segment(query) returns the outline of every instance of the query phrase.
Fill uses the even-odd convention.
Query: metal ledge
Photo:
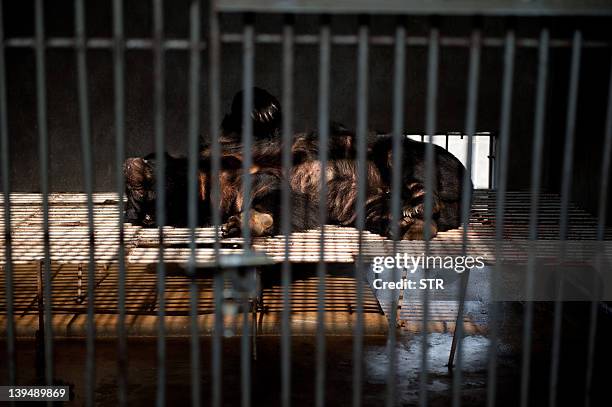
[[[258,12],[262,13],[329,14],[400,14],[423,15],[433,14],[454,15],[485,15],[508,16],[608,16],[612,15],[612,3],[608,0],[375,0],[246,0],[217,0],[213,6],[217,12]]]

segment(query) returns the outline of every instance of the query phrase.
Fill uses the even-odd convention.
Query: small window
[[[475,189],[486,189],[491,187],[491,182],[492,176],[491,172],[494,167],[492,160],[494,160],[490,153],[492,133],[488,132],[476,132],[472,138],[472,160],[471,177]],[[444,148],[455,156],[467,167],[467,152],[469,137],[461,133],[449,133],[441,135],[437,135],[433,137],[433,143]],[[429,137],[420,135],[407,135],[408,138],[418,141],[429,141]]]

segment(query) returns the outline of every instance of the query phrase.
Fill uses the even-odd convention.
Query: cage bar
[[[200,382],[200,364],[198,314],[198,303],[199,297],[196,276],[196,229],[198,221],[198,209],[197,205],[199,192],[198,180],[199,156],[198,152],[200,123],[199,119],[200,107],[200,54],[201,50],[199,46],[200,40],[200,0],[190,0],[190,39],[191,43],[190,58],[189,91],[189,100],[188,169],[188,212],[189,244],[190,251],[187,272],[190,277],[190,354],[191,399],[193,407],[201,405]]]
[[[74,0],[74,37],[46,36],[43,0],[34,0],[34,37],[6,37],[4,21],[0,21],[0,134],[4,239],[3,262],[9,383],[17,383],[15,340],[24,323],[15,321],[16,313],[38,311],[37,381],[56,382],[53,356],[57,314],[86,314],[86,324],[80,333],[86,336],[86,406],[95,404],[95,356],[97,315],[115,316],[118,345],[118,405],[127,405],[127,315],[156,317],[157,352],[156,405],[163,406],[170,398],[166,359],[166,337],[175,333],[166,318],[189,317],[191,404],[202,405],[200,354],[200,316],[213,320],[210,374],[213,406],[224,405],[222,364],[223,352],[226,254],[238,257],[241,307],[234,324],[240,330],[240,397],[243,407],[252,405],[251,357],[256,355],[257,319],[250,323],[249,313],[268,312],[258,296],[253,302],[249,284],[258,272],[248,257],[259,251],[281,267],[281,284],[269,290],[271,308],[280,313],[280,399],[284,407],[292,403],[292,345],[294,304],[304,296],[316,295],[316,300],[298,311],[315,312],[315,405],[322,406],[329,400],[327,350],[327,314],[343,308],[326,297],[335,288],[329,262],[356,263],[349,293],[339,296],[350,305],[352,338],[352,405],[364,405],[366,339],[369,313],[380,311],[364,290],[365,264],[377,255],[410,251],[464,255],[472,250],[483,251],[492,266],[491,293],[494,299],[504,258],[527,266],[521,360],[520,405],[529,405],[534,315],[533,297],[537,249],[564,260],[572,239],[600,241],[597,267],[602,267],[610,234],[606,221],[612,142],[612,75],[605,123],[598,215],[596,219],[571,203],[575,130],[582,49],[608,49],[610,40],[582,38],[581,27],[574,27],[574,38],[551,38],[548,26],[552,18],[541,19],[539,39],[515,36],[516,19],[509,19],[503,36],[486,37],[478,18],[470,36],[442,36],[437,15],[537,17],[550,16],[612,16],[612,6],[602,0],[520,2],[497,0],[487,5],[479,1],[427,2],[385,0],[376,4],[359,0],[330,2],[221,0],[211,2],[209,35],[201,39],[201,1],[189,1],[189,38],[166,38],[164,1],[153,0],[153,30],[151,38],[125,38],[123,0],[112,0],[112,37],[87,37],[84,0]],[[490,190],[463,191],[461,220],[464,228],[440,233],[432,240],[433,196],[425,194],[424,242],[403,242],[400,233],[403,150],[406,56],[412,50],[422,51],[427,50],[425,118],[425,189],[431,191],[436,181],[434,139],[436,133],[441,53],[444,47],[469,50],[465,133],[443,133],[447,150],[452,137],[467,137],[466,182],[472,173],[474,137],[491,137]],[[257,143],[250,114],[254,106],[255,54],[257,44],[276,44],[281,53],[283,123],[282,134],[281,236],[254,237],[246,221],[240,238],[220,240],[220,162],[221,44],[242,45],[243,127],[242,195],[247,197],[252,190],[253,148]],[[291,174],[296,91],[294,80],[298,60],[296,50],[319,47],[317,118],[320,174],[328,174],[332,80],[332,46],[356,47],[356,116],[357,172],[356,229],[327,225],[327,181],[321,176],[319,203],[320,230],[291,233]],[[122,164],[126,154],[126,55],[131,50],[149,50],[153,56],[153,119],[156,159],[156,229],[146,230],[124,223],[125,196]],[[367,232],[367,167],[370,51],[375,47],[388,47],[394,57],[392,111],[391,239]],[[76,58],[76,84],[84,179],[84,194],[51,194],[46,55],[50,50],[73,50]],[[6,53],[21,48],[34,55],[40,194],[12,194],[7,103]],[[167,226],[165,114],[166,52],[189,57],[188,100],[188,229]],[[107,50],[112,58],[114,100],[116,194],[94,194],[88,59],[89,50]],[[508,191],[515,55],[518,48],[537,50],[537,75],[530,191]],[[572,48],[560,197],[546,190],[546,126],[549,58],[553,48]],[[429,343],[432,324],[440,320],[436,302],[425,290],[414,308],[399,311],[398,297],[392,297],[389,321],[385,399],[387,407],[397,404],[398,336],[410,329],[396,326],[398,319],[421,317],[421,345],[418,399],[421,406],[429,404]],[[504,49],[499,134],[476,132],[481,54],[486,47]],[[212,228],[198,227],[198,180],[199,162],[201,52],[207,50],[211,162],[210,192]],[[457,365],[452,378],[452,406],[460,406],[465,352],[464,336],[471,334],[464,314],[469,271],[461,276],[460,293],[448,366]],[[502,339],[500,307],[492,300],[489,305],[487,406],[495,406],[499,398],[497,345]],[[554,309],[549,405],[558,405],[563,307],[561,290]],[[589,406],[596,367],[595,347],[600,303],[594,297],[589,316],[585,402]],[[132,299],[128,269],[154,264],[156,273],[142,283],[152,289],[154,300]],[[393,35],[371,35],[368,14],[400,13]],[[261,12],[284,13],[281,33],[255,33],[255,14]],[[330,18],[337,13],[359,15],[356,34],[332,34]],[[292,263],[316,263],[316,278],[293,290]],[[407,37],[405,16],[430,16],[429,35]],[[303,34],[296,32],[295,14],[321,15],[319,33]],[[241,32],[222,33],[219,26],[222,13],[240,13],[244,18]],[[188,285],[177,290],[166,283],[176,277],[165,271],[168,264],[187,266]],[[212,266],[214,298],[203,298],[198,266]],[[87,302],[82,304],[82,267],[87,262]],[[245,221],[252,211],[246,198],[241,213]],[[505,240],[521,240],[522,247],[506,247]],[[66,281],[76,281],[78,299],[74,301],[75,288]],[[33,285],[22,292],[20,280]],[[561,241],[561,256],[554,244]],[[63,265],[79,273],[60,270]],[[24,271],[35,264],[35,272]]]
[[[253,126],[251,116],[251,112],[253,108],[254,61],[255,55],[254,32],[254,16],[250,14],[244,15],[243,44],[243,75],[242,79],[243,85],[242,135],[243,149],[243,181],[242,185],[244,197],[250,196],[251,186],[251,180],[250,171],[253,164],[252,159],[253,133]],[[251,239],[251,232],[247,221],[247,226],[242,228],[242,235],[245,247],[249,246]],[[242,215],[244,219],[249,219],[250,205],[246,198],[242,208]]]
[[[430,0],[426,2],[415,0],[387,0],[376,2],[365,0],[337,0],[332,3],[322,0],[301,0],[286,2],[275,0],[218,0],[216,4],[217,10],[223,12],[239,12],[250,11],[270,13],[363,13],[427,15],[438,14],[442,9],[445,15],[467,15],[508,16],[561,16],[568,15],[593,16],[612,15],[612,6],[605,0],[566,0],[562,1],[548,0],[521,2],[510,0],[480,1],[468,0],[457,0],[450,2],[443,0]]]
[[[6,314],[7,321],[6,326],[6,349],[8,377],[8,385],[15,385],[17,380],[15,350],[15,329],[13,305],[14,298],[13,291],[12,237],[11,224],[11,200],[10,157],[7,118],[6,79],[5,51],[4,40],[4,2],[0,0],[0,146],[3,195],[4,227],[4,253],[5,259],[3,267],[0,269],[4,272],[5,278]]]
[[[428,138],[426,145],[425,162],[425,191],[431,191],[435,182],[434,167],[434,157],[433,136],[436,132],[439,52],[439,33],[436,20],[432,20],[430,30],[430,39],[428,51],[427,74],[426,109],[425,127]],[[428,375],[428,339],[429,299],[428,290],[423,290],[422,295],[423,311],[422,326],[421,369],[419,383],[419,405],[425,407],[428,403],[428,391],[427,387]],[[431,193],[425,193],[424,210],[425,216],[423,237],[425,241],[425,256],[429,256],[433,207],[433,197]],[[425,272],[429,271],[424,267]]]
[[[318,253],[317,276],[318,280],[317,291],[317,315],[316,352],[315,403],[317,407],[323,407],[325,403],[325,368],[326,344],[324,323],[325,319],[325,301],[324,294],[326,286],[326,267],[325,260],[326,250],[325,245],[327,213],[327,209],[325,205],[328,189],[323,177],[321,177],[319,207],[319,221],[320,229]],[[319,52],[319,78],[318,101],[318,137],[320,173],[325,175],[327,166],[329,131],[329,101],[331,45],[331,33],[329,16],[322,16],[319,33],[320,37]]]
[[[48,160],[47,102],[46,87],[46,68],[44,40],[44,27],[43,4],[42,0],[35,0],[35,26],[36,42],[35,47],[37,99],[37,115],[39,144],[40,178],[42,201],[44,250],[43,271],[43,295],[44,317],[43,328],[40,332],[39,340],[44,341],[44,349],[39,346],[36,351],[44,353],[44,373],[47,385],[51,385],[54,377],[53,360],[53,335],[51,323],[52,313],[50,244],[49,239],[49,208],[48,195],[49,191]]]
[[[468,139],[466,172],[464,178],[464,185],[469,185],[471,181],[473,145],[472,140],[476,129],[479,79],[480,75],[481,35],[480,29],[477,25],[472,32],[472,47],[470,51],[470,62],[468,76],[467,100],[468,104],[466,112],[466,132]],[[457,348],[457,367],[453,377],[453,407],[459,407],[461,403],[462,370],[463,358],[462,352],[463,348],[462,343],[464,331],[463,321],[465,298],[469,280],[470,270],[466,269],[461,276],[461,283],[459,305],[448,365],[450,369],[454,362],[454,348]],[[462,212],[461,216],[463,228],[462,239],[462,254],[467,255],[469,221],[471,202],[471,188],[464,188],[462,192]]]
[[[497,254],[501,252],[501,243],[498,239],[503,235],[504,221],[504,213],[506,202],[506,198],[508,174],[508,162],[510,135],[510,127],[512,112],[512,94],[514,74],[515,54],[515,34],[513,28],[509,28],[506,33],[506,43],[504,55],[504,68],[502,90],[500,129],[499,151],[496,151],[496,158],[499,165],[498,184],[497,194],[496,225],[495,235],[496,239],[495,249]],[[495,267],[497,267],[497,256],[496,261]]]
[[[560,233],[559,237],[560,243],[559,263],[563,264],[565,260],[565,249],[568,231],[568,209],[570,197],[572,177],[575,127],[578,92],[578,82],[580,71],[580,64],[582,35],[580,31],[574,31],[573,42],[568,100],[566,130],[564,146],[564,154],[562,176],[560,220]],[[557,277],[558,291],[555,302],[553,324],[553,340],[551,366],[551,374],[549,388],[549,406],[556,406],[558,377],[560,360],[562,318],[563,308],[562,304],[563,290],[563,271],[560,271]]]
[[[538,238],[538,207],[540,203],[539,196],[541,181],[541,159],[543,147],[546,94],[548,74],[549,52],[548,42],[549,38],[549,29],[544,27],[541,31],[541,37],[538,59],[538,69],[536,89],[536,97],[534,131],[534,140],[532,160],[530,212],[529,235],[529,240],[535,242]],[[525,407],[528,402],[530,369],[533,316],[533,304],[532,300],[534,290],[535,254],[530,248],[527,267],[526,298],[530,300],[526,302],[523,338],[524,347],[523,352],[521,382],[521,405]],[[501,231],[497,239],[501,240]]]
[[[212,355],[211,369],[213,373],[212,384],[212,395],[211,402],[214,407],[220,407],[222,403],[222,358],[223,310],[223,300],[224,278],[219,267],[214,267],[214,328],[211,351]],[[208,57],[209,75],[210,134],[215,135],[219,128],[220,120],[220,60],[219,17],[212,7],[209,11],[209,53]],[[220,185],[218,177],[212,177],[210,198],[211,202],[210,208],[214,234],[213,247],[213,254],[215,259],[219,259],[220,249],[219,234],[221,222],[219,210],[220,194]],[[210,168],[212,174],[218,174],[220,169],[220,157],[221,153],[219,141],[214,135],[211,139],[211,161]]]
[[[284,259],[282,269],[283,301],[281,335],[281,399],[283,407],[289,407],[291,403],[291,327],[291,298],[290,294],[291,274],[291,264],[289,260],[291,225],[291,203],[289,178],[293,161],[291,147],[293,139],[293,111],[294,83],[293,79],[294,71],[294,16],[285,16],[283,28],[282,93],[282,105],[284,109],[282,128],[282,168],[283,172],[281,204],[282,208],[282,232],[284,236]]]
[[[93,201],[92,195],[93,191],[92,147],[90,132],[90,119],[86,56],[86,50],[84,46],[85,30],[85,14],[83,0],[75,0],[74,4],[75,10],[75,34],[77,42],[76,54],[77,60],[79,116],[83,165],[84,189],[86,196],[88,232],[88,255],[87,288],[87,327],[86,350],[86,405],[93,406],[95,402],[94,396],[95,384],[95,331],[94,318],[95,260],[95,241],[94,234]]]
[[[251,177],[250,173],[252,165],[253,127],[251,113],[253,106],[254,62],[255,58],[254,27],[254,15],[246,13],[244,17],[243,40],[243,68],[242,133],[243,155],[242,193],[244,197],[241,210],[242,219],[246,221],[242,223],[242,235],[244,248],[249,252],[251,243],[250,216],[251,209],[249,199],[251,192]],[[251,370],[249,335],[249,305],[247,292],[242,292],[243,323],[241,337],[241,386],[242,396],[241,403],[243,407],[249,407],[251,403]],[[243,279],[248,279],[252,277],[247,274]]]
[[[369,50],[368,46],[369,22],[366,17],[361,17],[358,30],[359,42],[357,52],[357,124],[356,128],[357,142],[357,176],[356,227],[359,232],[358,237],[358,254],[356,264],[355,279],[357,283],[357,322],[354,337],[353,352],[353,407],[359,407],[362,403],[363,347],[364,320],[363,315],[363,286],[358,283],[364,280],[363,235],[365,228],[365,211],[367,188],[367,166],[368,106],[368,62]]]
[[[153,52],[154,59],[153,66],[154,96],[154,124],[156,160],[155,176],[157,181],[155,185],[156,191],[156,210],[155,217],[158,227],[158,235],[159,241],[158,250],[157,273],[158,316],[157,355],[158,370],[157,383],[157,393],[156,406],[161,407],[166,404],[166,360],[165,295],[164,228],[166,221],[165,211],[166,205],[165,182],[165,172],[166,168],[165,153],[165,57],[162,45],[164,34],[163,0],[153,0],[153,41],[154,45]]]
[[[394,72],[393,81],[394,85],[393,94],[393,154],[392,159],[393,167],[391,193],[391,232],[393,239],[393,252],[396,253],[398,249],[398,242],[401,238],[399,228],[401,208],[401,193],[403,156],[402,152],[404,120],[404,98],[406,55],[405,41],[406,35],[405,22],[403,18],[398,20],[396,27],[394,54]],[[397,360],[396,348],[397,339],[396,330],[398,314],[397,309],[399,301],[394,294],[391,304],[391,310],[389,320],[389,342],[388,346],[389,372],[387,378],[387,392],[386,407],[393,407],[396,402],[396,386]],[[398,281],[398,270],[394,266],[393,273],[393,280]]]
[[[470,48],[470,37],[451,36],[446,35],[439,39],[439,46],[453,48]],[[77,47],[74,39],[69,37],[50,37],[45,42],[47,49],[69,49]],[[154,46],[152,39],[142,38],[129,38],[125,40],[125,50],[152,50]],[[13,37],[5,39],[5,48],[35,48],[35,38],[27,37]],[[189,39],[164,39],[163,48],[167,51],[189,51],[190,47]],[[88,49],[113,49],[113,38],[93,37],[86,40],[85,44]],[[337,34],[330,37],[333,46],[355,46],[358,42],[358,36],[349,34]],[[255,44],[282,44],[282,34],[266,33],[255,34]],[[406,46],[416,48],[429,47],[429,36],[410,35],[405,38]],[[388,35],[371,35],[368,42],[373,46],[393,46],[396,37]],[[319,36],[314,34],[296,34],[293,41],[297,45],[319,45]],[[232,44],[243,44],[243,33],[221,33],[220,37],[221,43]],[[584,40],[582,48],[593,48],[598,49],[611,47],[612,42],[600,39]],[[522,37],[515,40],[517,48],[539,48],[539,42],[537,38]],[[488,48],[504,48],[504,37],[483,37],[482,46]],[[549,41],[549,48],[572,48],[572,39],[556,38]],[[203,39],[199,44],[200,50],[205,50],[208,45]]]
[[[504,56],[504,66],[502,90],[500,127],[499,149],[496,152],[496,163],[499,169],[499,173],[496,173],[496,177],[498,186],[497,193],[497,199],[495,237],[496,241],[495,246],[496,258],[495,267],[498,267],[497,255],[501,252],[501,243],[499,238],[503,236],[504,220],[508,175],[508,162],[510,135],[510,126],[512,114],[512,107],[515,54],[515,36],[514,27],[510,27],[506,32],[506,42]]]
[[[117,321],[118,355],[117,359],[118,363],[118,400],[120,406],[125,406],[127,402],[127,338],[125,326],[126,310],[126,270],[125,259],[124,194],[125,183],[123,173],[123,162],[125,158],[125,47],[124,41],[123,0],[113,0],[113,36],[114,42],[113,55],[115,127],[116,171],[118,224],[118,249],[117,253],[118,271],[118,300],[119,316]]]

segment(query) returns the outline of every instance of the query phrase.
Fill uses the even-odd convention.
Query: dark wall
[[[74,191],[83,190],[78,122],[75,52],[68,49],[49,49],[47,53],[47,92],[51,191]],[[606,47],[583,50],[574,165],[573,198],[586,208],[595,212],[600,190],[601,152],[610,67],[610,50]],[[33,50],[9,48],[6,52],[13,190],[39,191],[38,140],[36,110],[35,61]],[[115,152],[112,55],[110,50],[90,50],[87,58],[95,171],[95,189],[108,192],[114,188]],[[529,188],[530,179],[537,55],[537,48],[519,48],[516,53],[509,186],[512,190]],[[129,50],[126,56],[126,149],[129,156],[146,154],[154,150],[153,131],[153,60],[150,50]],[[552,190],[559,190],[565,125],[570,49],[553,48],[550,59],[543,186]],[[465,122],[468,48],[443,47],[440,54],[438,120],[438,131],[463,131]],[[189,67],[188,54],[184,51],[166,51],[166,141],[168,151],[174,154],[185,154],[188,119],[187,102]],[[369,127],[381,131],[389,131],[392,125],[393,47],[372,45],[370,49]],[[355,128],[356,46],[338,45],[332,48],[331,118]],[[318,46],[300,44],[296,49],[295,91],[295,130],[314,129],[317,122]],[[482,54],[477,130],[497,132],[499,128],[503,50],[499,47],[484,47]],[[410,46],[407,53],[405,123],[406,133],[422,133],[424,128],[427,50],[424,46]],[[587,40],[606,38],[605,30],[610,21],[596,18],[585,20],[568,19],[545,20],[531,18],[516,21],[518,37],[537,38],[541,24],[549,25],[553,38],[570,39],[572,27],[581,27]],[[281,96],[281,45],[260,45],[256,47],[255,83]],[[222,48],[222,110],[228,110],[233,93],[241,88],[242,50],[240,44],[224,44]],[[31,1],[5,2],[4,19],[6,37],[28,37],[33,35],[33,6]],[[45,14],[46,35],[53,36],[73,36],[73,1],[60,0],[47,7]],[[125,11],[127,37],[150,37],[152,28],[151,6],[149,1],[128,1]],[[108,37],[112,34],[111,1],[87,2],[87,32],[89,37]],[[188,34],[188,1],[165,2],[165,33],[170,38],[186,38]],[[473,19],[467,18],[443,18],[439,20],[442,36],[468,36]],[[202,135],[207,138],[208,127],[207,51],[203,55],[201,93]],[[257,16],[256,32],[281,33],[281,16]],[[333,34],[357,33],[357,17],[332,17]],[[392,35],[395,19],[390,16],[372,19],[370,33]],[[483,22],[484,34],[491,37],[503,36],[506,21],[488,17]],[[299,16],[296,22],[296,32],[316,34],[319,29],[316,16]],[[430,22],[425,18],[407,18],[408,35],[427,35]],[[241,17],[232,15],[222,18],[223,32],[241,32]],[[207,25],[204,17],[202,34],[206,37]]]

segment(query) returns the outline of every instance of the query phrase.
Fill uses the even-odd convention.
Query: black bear
[[[248,204],[250,209],[248,222],[253,236],[273,235],[280,233],[281,174],[278,170],[271,168],[263,169],[251,174],[251,189],[248,197],[244,196],[242,188],[242,168],[234,168],[231,161],[229,166],[223,166],[217,175],[220,188],[220,199],[218,206],[224,226],[223,230],[225,235],[234,236],[239,234],[244,220],[242,216],[244,205]],[[156,168],[157,162],[154,153],[143,158],[129,158],[125,161],[123,170],[126,178],[126,190],[127,202],[125,210],[125,222],[148,227],[158,226],[156,209]],[[188,183],[188,160],[183,157],[174,157],[166,154],[164,186],[165,196],[165,225],[180,227],[187,227]],[[211,184],[213,177],[210,172],[205,170],[208,166],[206,162],[201,162],[201,167],[198,171],[198,226],[212,226],[211,207]],[[293,231],[300,231],[310,229],[316,226],[316,219],[313,211],[305,211],[307,204],[307,198],[305,194],[293,190],[290,195],[292,205],[295,209],[291,215],[291,226]]]
[[[326,201],[329,222],[347,226],[355,226],[358,174],[356,155],[356,136],[348,131],[333,133],[330,142],[325,176],[328,191]],[[367,142],[365,218],[365,230],[391,237],[391,207],[392,137],[388,135],[369,134]],[[457,158],[439,146],[434,145],[435,170],[432,182],[432,219],[429,236],[433,237],[439,232],[459,227],[461,223],[461,202],[464,188],[472,188],[471,183],[464,186],[465,168]],[[402,163],[401,201],[400,239],[424,239],[424,218],[425,184],[425,158],[426,144],[405,138],[402,142]],[[290,180],[293,190],[307,194],[314,203],[320,200],[321,166],[318,160],[318,139],[315,133],[297,135],[294,141],[294,164]]]
[[[241,214],[244,202],[248,202],[253,209],[249,222],[254,236],[278,233],[282,176],[282,139],[280,135],[282,112],[280,104],[276,98],[263,89],[253,88],[254,100],[252,113],[253,127],[252,167],[248,169],[253,187],[251,196],[245,201],[242,195],[243,162],[242,129],[242,91],[234,96],[231,111],[223,120],[221,131],[221,171],[219,175],[222,220],[226,223],[225,236],[239,236],[243,221]],[[321,173],[317,132],[299,133],[295,135],[291,147],[293,166],[289,176],[291,190],[293,230],[302,230],[315,226],[322,179],[327,183],[328,194],[325,200],[329,223],[354,227],[356,218],[357,182],[356,135],[340,124],[331,123],[325,175]],[[400,239],[423,239],[426,235],[424,231],[424,209],[425,193],[431,193],[433,205],[429,236],[434,237],[437,232],[460,227],[461,201],[464,188],[472,188],[471,182],[464,186],[465,168],[454,156],[442,148],[434,145],[435,169],[431,192],[425,189],[425,158],[426,144],[407,139],[402,140],[403,166],[402,164]],[[391,237],[391,208],[392,138],[388,135],[368,134],[367,141],[365,220],[365,230]],[[154,224],[154,157],[139,159],[128,159],[125,166],[127,182],[128,206],[126,219],[142,224]],[[181,226],[185,224],[186,180],[186,159],[167,156],[166,184],[167,198],[166,202],[167,224]],[[200,213],[205,214],[210,203],[209,190],[211,179],[209,165],[211,157],[210,145],[202,145],[200,153]],[[198,223],[205,226],[211,220],[202,215]]]

